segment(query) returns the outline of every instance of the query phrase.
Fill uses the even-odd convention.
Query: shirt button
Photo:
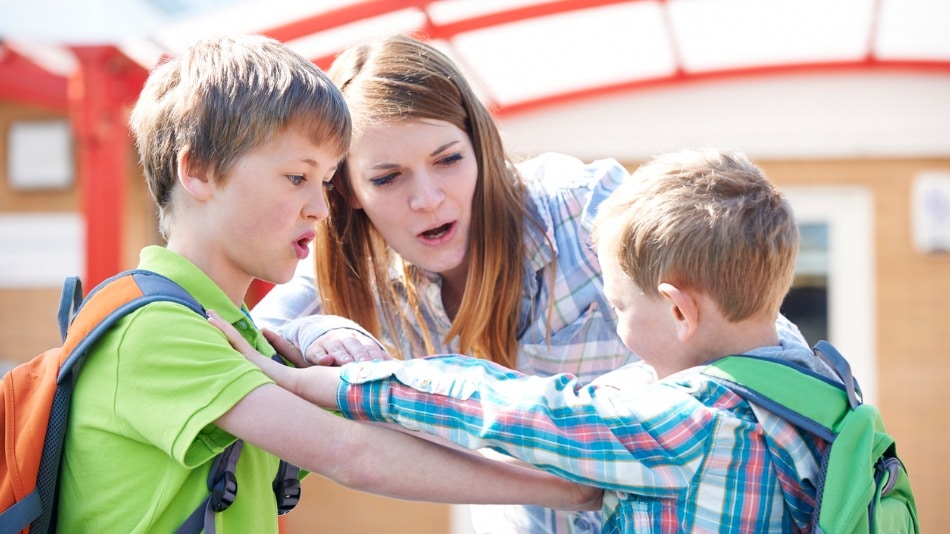
[[[370,369],[367,365],[363,364],[359,364],[359,366],[357,369],[357,379],[366,379],[370,374]]]

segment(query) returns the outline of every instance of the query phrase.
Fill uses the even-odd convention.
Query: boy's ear
[[[177,166],[177,172],[179,181],[187,192],[197,199],[204,200],[210,197],[213,189],[211,181],[205,171],[197,166],[192,164],[190,160],[190,150],[186,148],[178,155]]]
[[[658,289],[661,296],[667,300],[670,306],[670,310],[678,338],[682,341],[686,341],[698,330],[700,309],[699,304],[692,293],[671,284],[664,282],[659,284]]]

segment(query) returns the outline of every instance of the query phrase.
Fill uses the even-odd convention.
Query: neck
[[[454,320],[460,307],[461,302],[464,295],[464,284],[460,287],[452,283],[447,279],[443,277],[441,288],[441,296],[443,307],[448,317]]]
[[[242,304],[253,279],[245,274],[236,272],[220,262],[215,260],[213,255],[204,253],[204,249],[191,247],[186,243],[169,239],[166,248],[177,253],[191,262],[204,272],[227,296],[230,301],[240,308]]]
[[[654,366],[659,378],[693,367],[698,366],[728,355],[743,354],[760,347],[778,345],[779,341],[774,318],[752,318],[737,322],[729,322],[721,317],[713,321],[708,318],[702,327],[683,343],[682,350],[679,358],[664,358]]]

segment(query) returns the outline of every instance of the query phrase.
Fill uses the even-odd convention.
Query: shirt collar
[[[243,320],[250,321],[245,307],[238,308],[212,279],[193,263],[179,254],[161,246],[147,246],[140,253],[139,268],[157,272],[171,279],[180,285],[189,293],[206,309],[211,309],[218,313],[225,321],[235,324]]]
[[[543,226],[543,231],[529,221],[525,221],[525,245],[527,266],[531,272],[539,271],[552,262],[557,255],[557,247],[553,229],[554,225],[550,211],[546,208],[546,196],[541,194],[540,188],[529,182],[526,188],[526,209],[531,216]]]

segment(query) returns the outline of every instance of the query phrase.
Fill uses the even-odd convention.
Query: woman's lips
[[[431,245],[438,245],[446,242],[451,239],[455,232],[458,224],[454,221],[433,227],[417,234],[418,238],[425,243]]]

